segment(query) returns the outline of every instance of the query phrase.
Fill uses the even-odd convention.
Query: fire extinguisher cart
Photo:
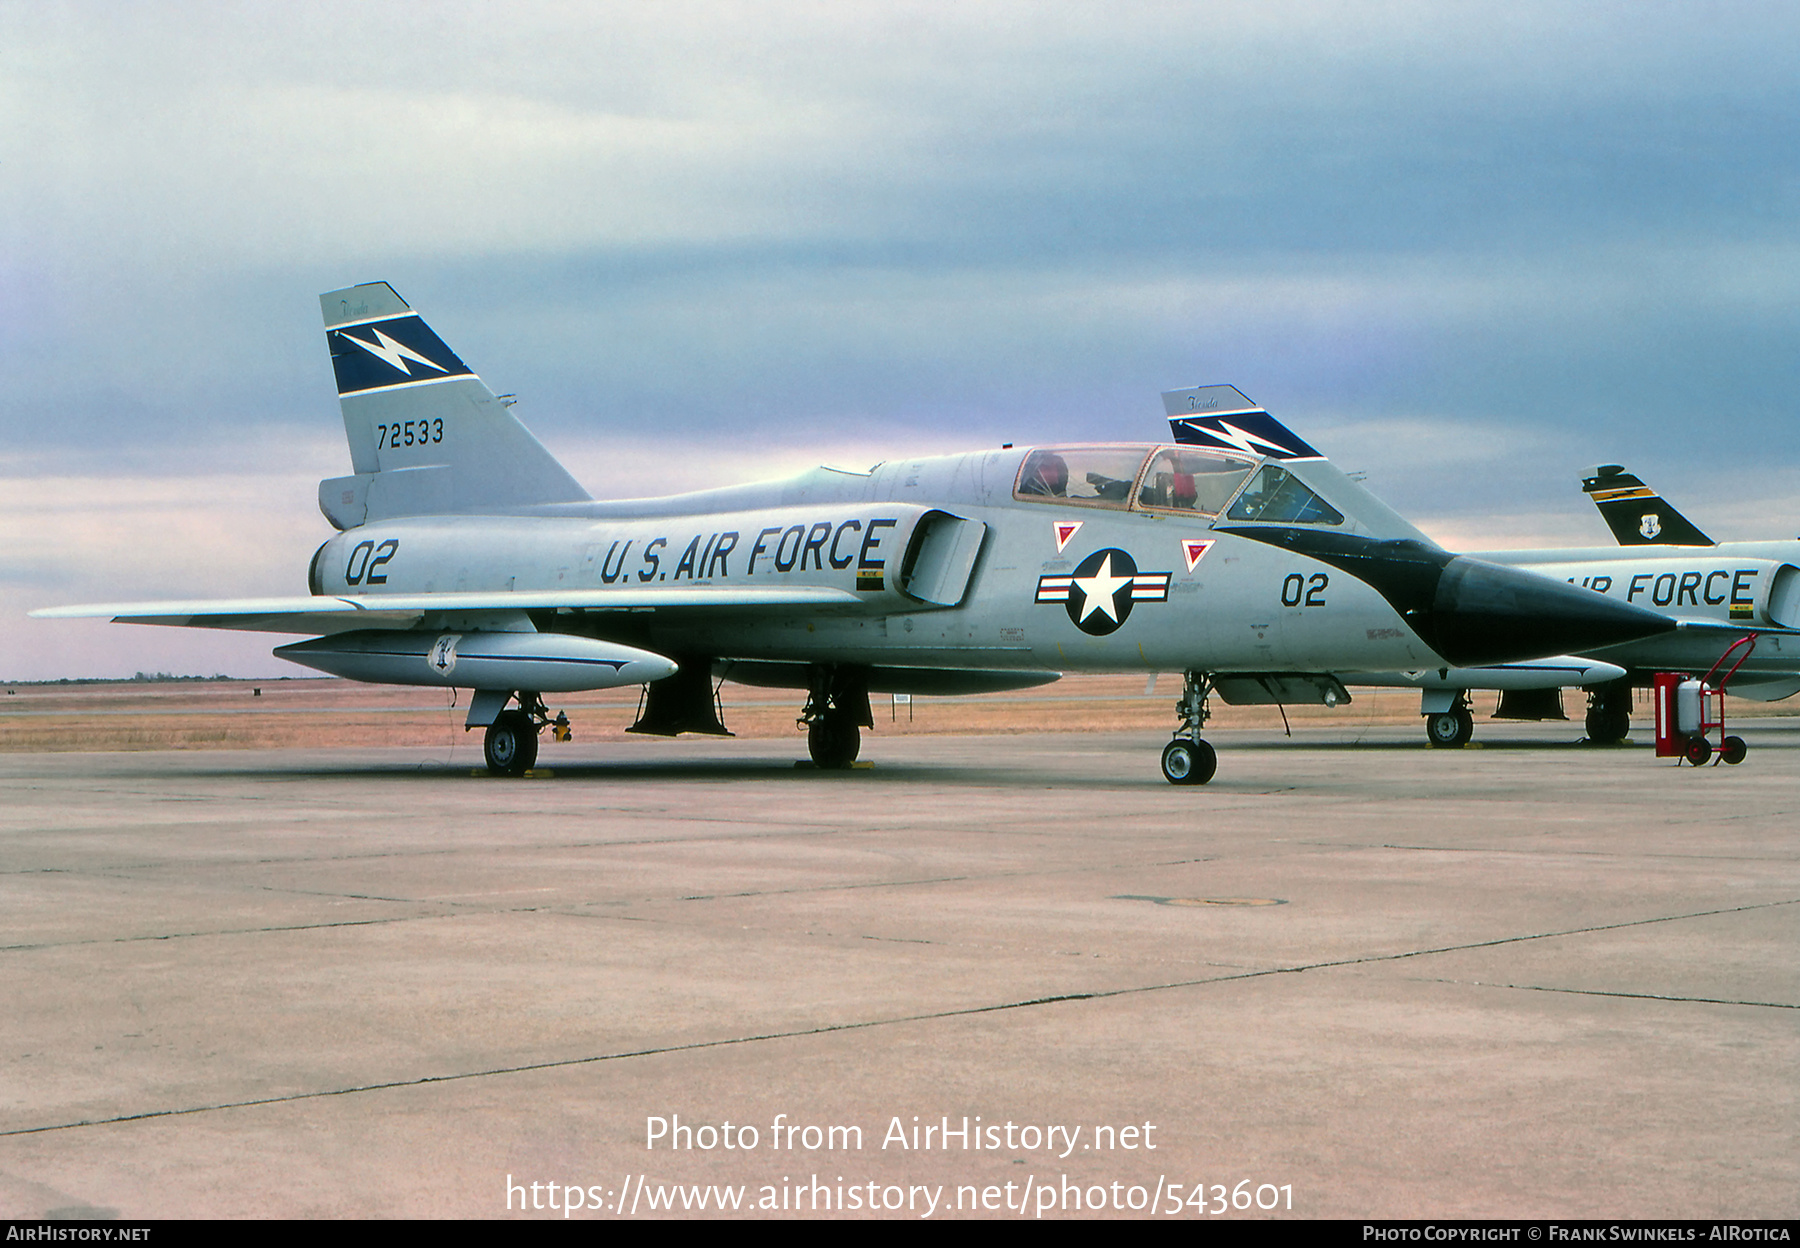
[[[1655,756],[1684,758],[1697,768],[1712,760],[1734,765],[1742,762],[1748,749],[1741,737],[1725,735],[1723,695],[1725,686],[1754,649],[1756,640],[1754,633],[1736,640],[1705,675],[1697,680],[1680,673],[1657,673],[1654,678],[1655,726]],[[1709,735],[1716,730],[1719,738],[1716,749]],[[1735,659],[1721,677],[1718,672],[1736,655]]]

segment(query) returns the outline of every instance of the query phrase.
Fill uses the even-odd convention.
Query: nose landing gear
[[[1184,693],[1175,706],[1181,722],[1172,739],[1163,749],[1161,763],[1163,775],[1171,784],[1203,785],[1212,779],[1216,771],[1217,760],[1214,748],[1199,736],[1209,715],[1207,703],[1212,686],[1210,674],[1188,671],[1184,675]]]

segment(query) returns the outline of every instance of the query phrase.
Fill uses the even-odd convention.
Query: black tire
[[[533,767],[537,758],[538,742],[536,729],[529,716],[519,710],[501,712],[486,731],[484,739],[484,754],[489,771],[498,775],[520,776]]]
[[[1587,738],[1591,742],[1602,744],[1613,744],[1624,740],[1630,731],[1631,720],[1629,711],[1620,711],[1595,708],[1588,711],[1586,721]]]
[[[810,758],[818,768],[832,770],[849,768],[857,758],[860,748],[860,727],[846,716],[830,715],[812,721],[808,728],[808,745]]]
[[[1711,757],[1714,748],[1706,737],[1697,736],[1689,739],[1684,748],[1684,756],[1695,768],[1705,765]]]
[[[1747,745],[1742,739],[1736,736],[1726,736],[1723,741],[1719,751],[1722,761],[1729,765],[1737,765],[1743,761],[1747,753]]]
[[[1162,774],[1171,784],[1190,785],[1204,785],[1215,775],[1217,766],[1216,751],[1206,741],[1178,738],[1165,745],[1161,759]]]
[[[1433,748],[1460,748],[1472,738],[1474,726],[1472,713],[1465,709],[1459,708],[1449,712],[1426,716],[1426,730],[1429,743]]]

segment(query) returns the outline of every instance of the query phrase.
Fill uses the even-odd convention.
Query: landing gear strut
[[[1467,691],[1459,691],[1453,706],[1447,711],[1426,715],[1426,731],[1429,744],[1435,748],[1460,748],[1472,738],[1474,727],[1473,713]]]
[[[1175,706],[1181,722],[1172,739],[1163,749],[1161,763],[1163,775],[1172,784],[1202,785],[1211,780],[1216,772],[1216,751],[1199,736],[1209,715],[1207,703],[1212,686],[1208,674],[1188,670],[1184,675],[1184,693]]]
[[[553,720],[539,694],[521,691],[518,695],[520,708],[501,711],[488,726],[484,738],[484,755],[489,772],[498,775],[522,776],[536,764],[540,731],[545,725],[550,727],[556,740],[567,741],[571,736],[567,715],[560,712]]]
[[[855,762],[860,749],[860,728],[873,726],[865,678],[855,668],[821,667],[813,670],[808,700],[797,722],[807,730],[809,755],[817,768],[828,770],[848,769]]]

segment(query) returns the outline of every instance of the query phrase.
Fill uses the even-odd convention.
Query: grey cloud
[[[1157,434],[1157,388],[1229,379],[1298,421],[1314,410],[1370,419],[1417,413],[1669,452],[1688,443],[1696,403],[1730,410],[1740,436],[1785,450],[1795,305],[1796,88],[1786,56],[1800,19],[1778,5],[1254,6],[610,6],[434,6],[432,18],[346,5],[119,10],[111,5],[5,9],[0,255],[0,358],[15,381],[0,418],[16,450],[231,462],[261,429],[300,437],[336,422],[312,294],[354,280],[392,279],[553,443],[651,422],[693,438],[897,437],[955,429],[976,440]],[[1692,449],[1701,461],[1735,453],[1719,439]]]

